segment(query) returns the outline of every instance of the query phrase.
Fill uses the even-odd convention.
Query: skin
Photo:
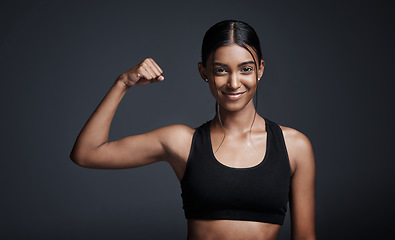
[[[112,119],[121,100],[127,90],[137,85],[143,85],[164,80],[163,72],[153,59],[146,59],[116,79],[114,84],[80,132],[70,156],[75,163],[81,166],[90,168],[117,169],[138,167],[160,161],[167,161],[171,166],[180,181],[184,174],[194,131],[194,129],[184,125],[173,125],[161,128],[144,134],[131,136],[112,142],[107,142]],[[246,49],[234,44],[218,48],[214,56],[210,57],[206,67],[199,63],[199,71],[203,79],[207,80],[209,88],[219,104],[219,114],[214,117],[210,125],[212,145],[216,159],[223,164],[231,167],[240,168],[250,167],[258,164],[263,158],[266,152],[266,137],[265,120],[255,112],[255,108],[252,100],[257,87],[257,77],[262,77],[264,66],[264,61],[258,62],[256,54],[252,56]],[[292,173],[290,203],[291,219],[292,223],[291,232],[292,239],[315,239],[315,204],[314,193],[315,171],[314,157],[311,144],[306,136],[294,129],[281,126],[290,161]],[[228,220],[188,220],[188,239],[194,240],[225,239],[277,239],[280,225],[260,222]],[[254,61],[259,63],[255,67]],[[222,127],[219,120],[220,115]]]

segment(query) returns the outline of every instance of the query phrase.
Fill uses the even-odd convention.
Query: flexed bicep
[[[81,131],[75,143],[72,151],[69,157],[76,163],[82,166],[104,168],[108,167],[112,168],[115,167],[134,166],[133,164],[144,164],[156,159],[155,154],[161,150],[154,132],[152,133],[129,137],[109,144],[108,139],[111,123],[117,108],[125,93],[134,85],[142,85],[165,80],[162,75],[163,71],[152,58],[148,58],[143,61],[125,73],[119,76],[109,91],[98,106]],[[137,154],[142,162],[130,162],[130,157]],[[145,154],[140,153],[139,149],[146,149]],[[153,145],[143,145],[148,141]]]
[[[160,135],[161,130],[159,130],[139,135],[129,136],[113,142],[107,142],[95,149],[86,152],[79,163],[80,166],[91,168],[108,169],[116,169],[133,168],[153,163],[164,159],[166,152],[163,144],[160,140],[161,136]]]

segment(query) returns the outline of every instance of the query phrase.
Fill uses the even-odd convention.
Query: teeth
[[[232,96],[233,97],[237,97],[245,93],[245,92],[234,93],[228,92],[222,92],[223,95]]]

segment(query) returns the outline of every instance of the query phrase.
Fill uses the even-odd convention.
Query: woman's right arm
[[[98,106],[85,125],[78,136],[72,151],[70,157],[75,163],[81,166],[91,168],[127,168],[141,166],[162,160],[166,153],[166,146],[164,146],[165,139],[172,130],[172,126],[163,128],[144,134],[127,137],[113,142],[108,142],[110,127],[112,120],[120,102],[128,89],[136,85],[145,85],[150,83],[164,80],[161,68],[151,59],[145,59],[145,60],[125,73],[119,76],[109,91]]]

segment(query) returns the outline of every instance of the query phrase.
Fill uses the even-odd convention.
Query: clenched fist
[[[162,75],[163,71],[162,70],[155,61],[151,58],[147,58],[139,64],[135,66],[125,73],[119,76],[117,80],[122,82],[128,87],[130,87],[136,85],[145,85],[156,82],[162,81],[165,79]]]

